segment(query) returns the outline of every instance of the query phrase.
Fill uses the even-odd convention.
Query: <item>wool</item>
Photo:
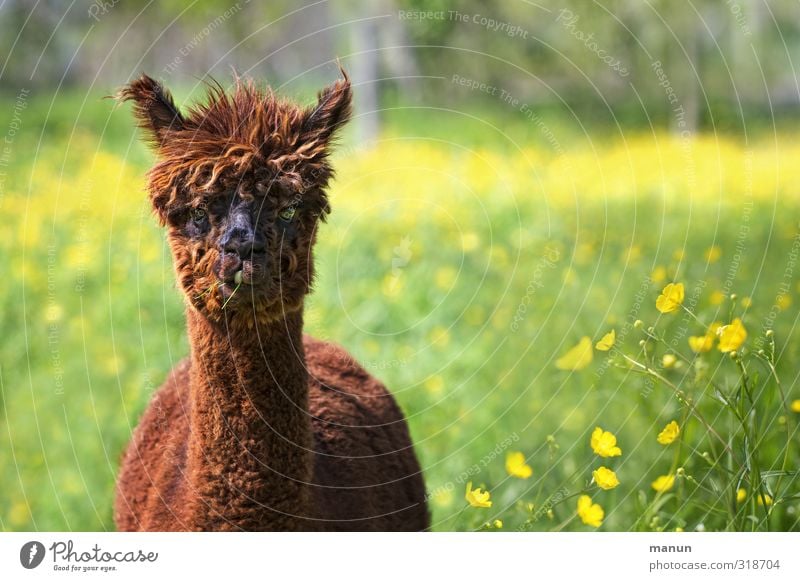
[[[148,175],[148,188],[155,215],[166,228],[178,284],[185,297],[190,355],[174,368],[147,407],[123,455],[115,499],[115,523],[123,531],[163,531],[426,530],[430,525],[423,478],[403,413],[386,387],[363,369],[341,346],[303,335],[303,303],[313,284],[313,248],[319,224],[331,210],[325,190],[333,174],[328,157],[338,129],[350,117],[351,82],[345,77],[319,93],[316,104],[303,108],[256,87],[252,81],[237,79],[230,94],[216,84],[209,89],[205,103],[181,112],[166,89],[145,75],[120,90],[118,99],[134,102],[134,115],[159,157]]]

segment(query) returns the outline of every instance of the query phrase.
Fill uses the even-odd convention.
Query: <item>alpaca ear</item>
[[[350,80],[346,72],[340,68],[343,78],[319,92],[317,104],[305,110],[301,141],[307,146],[325,148],[332,140],[341,126],[349,120],[351,113],[352,94]]]
[[[134,115],[138,122],[139,126],[147,132],[150,139],[157,146],[161,146],[165,140],[166,133],[171,130],[182,130],[184,119],[174,102],[171,94],[157,81],[148,76],[144,75],[120,89],[116,96],[117,101],[124,102],[130,100],[134,101]]]

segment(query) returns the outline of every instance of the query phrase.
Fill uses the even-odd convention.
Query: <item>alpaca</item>
[[[156,150],[157,161],[148,174],[149,197],[159,222],[166,227],[178,284],[185,296],[190,355],[175,367],[148,406],[123,456],[117,487],[114,522],[122,531],[301,530],[425,530],[430,526],[424,484],[404,416],[390,393],[341,347],[303,335],[303,303],[313,281],[313,247],[318,226],[330,211],[326,188],[333,174],[328,155],[336,132],[351,114],[351,85],[343,70],[343,78],[319,93],[316,104],[305,109],[255,86],[251,80],[238,79],[232,93],[216,85],[208,89],[207,102],[182,113],[162,85],[145,74],[118,92],[119,101],[133,100],[135,117]]]

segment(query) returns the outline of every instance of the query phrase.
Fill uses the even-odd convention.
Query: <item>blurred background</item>
[[[357,94],[365,133],[373,137],[388,113],[375,115],[374,110],[399,104],[437,108],[484,107],[502,116],[510,114],[499,95],[500,89],[536,107],[538,113],[553,111],[591,123],[665,127],[676,125],[664,78],[678,97],[688,129],[714,128],[740,131],[752,123],[797,116],[798,88],[793,59],[800,41],[800,18],[792,0],[764,2],[666,1],[551,2],[417,1],[381,0],[374,2],[227,2],[200,0],[188,3],[171,0],[143,4],[118,0],[75,2],[7,0],[0,6],[0,49],[3,55],[2,90],[11,93],[24,86],[35,93],[88,89],[110,92],[142,70],[172,86],[190,87],[209,76],[225,81],[234,69],[295,93],[314,87],[333,76],[331,62],[338,57],[361,87]],[[499,88],[495,95],[453,83],[454,74]]]
[[[777,368],[789,398],[800,398],[795,382],[800,343],[790,341],[797,322],[798,160],[800,13],[794,0],[537,2],[384,0],[373,2],[127,1],[0,0],[0,216],[5,226],[0,252],[6,275],[0,300],[0,530],[111,530],[113,488],[119,456],[152,393],[187,349],[181,300],[175,286],[168,250],[147,205],[143,179],[154,155],[140,141],[128,107],[104,98],[144,71],[166,84],[183,108],[200,99],[211,77],[228,86],[235,70],[305,104],[338,76],[337,60],[353,78],[357,112],[335,157],[334,213],[319,237],[319,282],[307,310],[308,331],[343,344],[394,391],[409,419],[430,494],[435,530],[495,529],[584,530],[570,499],[592,478],[589,435],[596,424],[615,431],[625,453],[615,466],[623,484],[603,497],[606,530],[725,529],[725,520],[710,506],[680,495],[652,510],[651,480],[672,466],[671,451],[655,444],[655,434],[682,409],[670,393],[596,355],[581,369],[564,370],[555,362],[584,336],[596,340],[616,328],[619,349],[639,350],[635,319],[658,325],[674,348],[687,351],[686,338],[734,312],[743,317],[753,341],[773,328],[782,344]],[[771,399],[762,446],[768,466],[780,467],[789,442],[797,443],[797,418]],[[683,280],[697,318],[659,316],[653,305],[663,285],[674,280]],[[798,528],[797,472],[793,472],[772,519],[772,528]],[[677,385],[701,395],[705,386],[692,364],[668,370]],[[463,496],[468,480],[493,491],[492,509],[469,508]],[[514,477],[503,463],[508,453],[520,451],[532,468],[532,477]],[[706,364],[723,385],[734,382],[721,353],[710,352]],[[697,432],[691,450],[703,452],[703,435]]]

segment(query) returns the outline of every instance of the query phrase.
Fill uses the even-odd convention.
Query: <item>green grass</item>
[[[614,468],[622,484],[612,491],[590,492],[606,511],[602,530],[768,528],[798,530],[798,414],[787,413],[762,368],[754,414],[760,420],[757,446],[762,470],[780,470],[787,436],[793,441],[781,492],[768,518],[725,515],[730,483],[706,464],[702,453],[715,451],[713,440],[666,386],[612,365],[597,351],[590,366],[575,372],[559,370],[554,362],[585,335],[597,340],[615,327],[620,351],[643,360],[635,318],[654,326],[688,358],[686,336],[705,332],[689,315],[659,315],[654,302],[665,282],[682,280],[695,315],[706,324],[730,320],[728,299],[717,305],[714,290],[753,298],[744,316],[751,352],[769,324],[774,329],[778,348],[777,373],[790,400],[798,399],[797,278],[791,263],[797,228],[796,180],[786,165],[776,186],[756,184],[752,207],[733,177],[721,199],[694,195],[693,186],[684,184],[685,160],[679,155],[648,161],[661,150],[633,144],[637,187],[614,180],[628,171],[610,154],[594,173],[591,150],[574,135],[562,144],[572,169],[566,173],[540,133],[521,120],[510,130],[526,154],[481,131],[482,122],[405,111],[391,122],[378,152],[354,152],[345,146],[336,163],[341,170],[333,192],[334,214],[321,231],[318,249],[319,279],[306,311],[308,332],[343,344],[395,393],[407,415],[425,474],[436,530],[474,529],[500,518],[505,530],[588,530],[574,515],[576,498],[601,463]],[[119,456],[146,404],[171,367],[188,352],[181,299],[174,283],[168,252],[142,193],[143,176],[152,157],[137,141],[125,110],[109,115],[106,101],[91,101],[73,135],[75,100],[59,101],[45,124],[49,102],[31,101],[0,199],[0,214],[9,231],[0,244],[7,279],[0,289],[0,490],[0,528],[7,530],[100,530],[113,528],[111,505]],[[753,447],[707,387],[711,382],[735,392],[740,376],[733,361],[716,350],[702,356],[708,372],[700,378],[692,365],[662,373],[685,390],[734,450],[726,459],[732,468],[748,463]],[[701,487],[682,477],[671,494],[656,496],[649,483],[674,468],[678,443],[666,448],[655,442],[657,433],[673,418],[683,425],[679,464]],[[721,162],[706,150],[697,151],[697,189],[720,177],[707,167],[732,173],[741,159],[723,152]],[[597,424],[617,435],[623,456],[600,461],[588,445]],[[523,451],[534,473],[530,479],[509,479],[503,464],[508,451]],[[470,508],[463,498],[467,481],[492,491],[492,508]],[[575,196],[551,193],[560,182],[579,181]],[[784,282],[790,289],[773,319],[771,312]],[[710,264],[704,255],[711,245],[721,248],[721,259]],[[663,281],[650,280],[658,266],[666,269]],[[663,347],[648,359],[657,369]],[[769,143],[754,150],[769,160]],[[658,185],[669,182],[676,190],[663,194]],[[609,195],[592,194],[595,182]],[[773,488],[779,476],[766,475]]]

